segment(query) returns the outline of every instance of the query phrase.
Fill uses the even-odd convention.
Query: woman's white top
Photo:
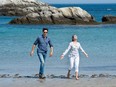
[[[69,58],[70,57],[79,57],[79,49],[83,52],[85,52],[78,41],[77,44],[74,44],[73,42],[70,42],[68,47],[63,54],[64,57],[69,51],[70,50]]]

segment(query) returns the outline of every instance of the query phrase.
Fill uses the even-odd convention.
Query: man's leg
[[[44,61],[42,70],[42,74],[45,78],[44,74],[44,71],[46,59],[46,55],[48,54],[44,53],[43,54],[43,59]]]
[[[42,53],[38,53],[38,55],[40,62],[40,67],[39,76],[42,77],[44,73],[44,69],[45,59]]]

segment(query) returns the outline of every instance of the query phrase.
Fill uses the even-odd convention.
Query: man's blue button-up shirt
[[[38,37],[34,43],[34,45],[38,45],[38,47],[37,51],[40,52],[47,52],[48,48],[47,50],[48,45],[48,43],[50,47],[54,47],[53,46],[51,42],[50,38],[46,37],[45,39],[43,35],[42,35]]]

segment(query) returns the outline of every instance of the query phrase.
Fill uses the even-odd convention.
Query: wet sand
[[[69,79],[65,78],[67,77],[62,75],[58,76],[52,75],[47,75],[47,78],[45,79],[39,79],[37,74],[33,76],[21,76],[17,74],[11,76],[7,74],[2,74],[4,75],[0,75],[0,87],[116,87],[116,75],[100,74],[99,75],[95,74],[91,75],[92,76],[86,75],[80,75],[79,80],[75,80],[75,77],[73,76]]]

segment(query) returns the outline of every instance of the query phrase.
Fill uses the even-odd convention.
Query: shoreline
[[[107,74],[103,73],[99,73],[101,74],[93,74],[89,75],[85,74],[79,74],[79,78],[116,78],[116,74],[109,74],[105,73]],[[27,75],[13,74],[14,75],[8,74],[0,74],[0,78],[39,78],[39,74]],[[48,79],[52,79],[56,78],[61,79],[67,79],[66,75],[57,75],[51,74],[49,75],[50,74],[46,75],[47,80]],[[75,75],[71,75],[71,79],[75,78]]]
[[[86,76],[86,75],[79,78],[79,80],[76,80],[75,77],[70,78],[72,79],[67,79],[66,76],[58,76],[50,75],[50,77],[46,76],[48,77],[45,79],[39,79],[36,75],[36,77],[31,76],[21,77],[19,79],[18,74],[16,74],[13,78],[13,76],[9,78],[5,77],[7,78],[3,77],[2,79],[0,76],[0,83],[1,87],[61,87],[59,86],[64,87],[77,87],[75,86],[82,87],[116,87],[116,75],[112,76],[114,75],[110,76],[108,74],[108,78],[106,74],[105,76],[106,76],[105,78],[102,74],[98,75],[101,77],[94,77],[94,78]],[[53,77],[55,78],[50,78]]]

